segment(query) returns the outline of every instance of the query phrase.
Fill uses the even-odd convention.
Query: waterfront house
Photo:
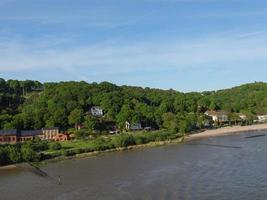
[[[21,142],[25,141],[37,139],[41,139],[42,141],[43,137],[44,139],[43,134],[41,130],[24,130],[19,132],[18,131],[17,137],[18,135],[18,141],[23,141]]]
[[[0,144],[3,143],[1,144],[6,143],[16,143],[18,140],[17,133],[18,135],[17,130],[13,129],[15,130],[0,130]]]
[[[207,116],[211,117],[213,122],[217,122],[224,123],[229,121],[228,116],[228,114],[226,112],[222,111],[218,111],[208,110],[210,111],[206,111],[204,114]]]
[[[58,127],[55,127],[51,128],[42,128],[42,130],[41,130],[43,134],[43,139],[46,140],[53,140],[53,138],[59,134],[59,129]]]
[[[103,111],[100,107],[96,106],[93,106],[91,109],[91,114],[94,116],[99,116],[97,117],[102,116],[103,116]]]
[[[9,143],[13,143],[22,142],[30,140],[38,139],[42,140],[61,141],[69,140],[70,138],[64,134],[60,134],[59,132],[59,128],[44,128],[40,130],[15,130],[0,130],[0,144]]]
[[[126,130],[135,131],[142,130],[142,126],[141,123],[137,122],[138,123],[131,123],[127,121],[126,120],[125,126]]]
[[[259,119],[257,121],[261,123],[266,122],[267,120],[267,115],[257,115],[257,119]]]
[[[244,121],[247,120],[247,116],[241,113],[238,113],[239,118]]]

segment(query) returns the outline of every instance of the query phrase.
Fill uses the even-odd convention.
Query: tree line
[[[259,82],[244,85],[225,90],[201,92],[196,92],[184,93],[173,90],[162,90],[158,89],[124,86],[120,86],[107,82],[98,83],[76,82],[72,82],[46,83],[42,84],[37,81],[21,81],[0,79],[0,129],[39,129],[43,127],[60,127],[61,130],[71,130],[79,127],[84,131],[94,134],[98,134],[107,133],[111,126],[116,126],[123,130],[126,120],[132,123],[139,122],[145,127],[152,127],[156,129],[167,129],[173,132],[178,132],[185,133],[203,127],[207,118],[203,113],[207,110],[223,110],[229,112],[232,119],[238,118],[236,113],[242,113],[247,115],[251,121],[254,119],[256,114],[267,112],[267,84]],[[104,117],[95,117],[90,114],[90,108],[93,106],[100,106],[104,111]]]

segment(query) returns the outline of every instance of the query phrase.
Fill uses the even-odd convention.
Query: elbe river
[[[267,199],[267,137],[261,137],[246,139],[245,137],[249,135],[265,133],[258,131],[205,139],[184,144],[179,144],[104,154],[96,157],[92,157],[84,159],[70,160],[55,163],[51,163],[41,168],[44,172],[48,173],[48,177],[43,177],[24,169],[5,171],[0,171],[0,200],[11,200],[15,199],[24,200],[49,200],[53,199],[58,200],[129,200],[175,200],[179,199],[184,200],[232,200],[236,199],[249,200],[256,200]]]

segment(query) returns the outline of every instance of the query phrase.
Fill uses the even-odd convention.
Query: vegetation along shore
[[[184,139],[190,140],[247,130],[265,129],[265,125],[255,125],[255,123],[264,123],[267,119],[267,84],[260,82],[251,83],[229,89],[216,91],[194,92],[185,93],[172,90],[166,90],[126,86],[120,86],[107,82],[98,83],[76,82],[72,81],[55,83],[53,82],[45,83],[29,80],[24,81],[0,79],[0,165],[14,164],[22,162],[37,162],[48,159],[72,156],[79,154],[119,150],[145,145],[146,146],[172,142],[178,142]],[[55,142],[56,139],[72,140]],[[54,136],[50,134],[51,130],[56,130]],[[215,129],[226,126],[230,128]],[[205,132],[201,130],[212,129]]]
[[[23,154],[26,151],[16,152],[12,149],[10,157],[4,164],[2,159],[2,166],[0,170],[7,170],[19,168],[25,168],[25,165],[15,164],[21,162],[32,162],[37,164],[49,162],[59,161],[67,159],[83,158],[111,152],[151,147],[184,142],[188,142],[211,137],[215,137],[249,131],[256,131],[267,130],[267,124],[256,124],[258,125],[226,127],[208,130],[184,136],[178,134],[174,134],[161,131],[157,131],[146,133],[141,132],[132,134],[126,134],[111,136],[100,137],[94,140],[81,140],[58,142],[49,143],[42,141],[31,141],[23,143],[35,150],[28,154],[28,158],[23,158]],[[10,145],[5,146],[10,150]],[[16,156],[18,157],[12,157],[12,154]],[[16,147],[17,151],[18,147]]]

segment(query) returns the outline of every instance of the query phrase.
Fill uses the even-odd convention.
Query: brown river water
[[[267,137],[261,137],[245,139],[245,136],[265,133],[263,132],[250,132],[220,137],[205,139],[184,144],[179,144],[104,154],[99,156],[84,159],[70,160],[55,163],[51,163],[40,168],[50,176],[43,177],[24,169],[4,171],[0,171],[0,200],[11,200],[15,199],[24,200],[80,200],[132,200],[170,200],[174,199],[197,200],[230,200],[238,199],[247,200],[256,200],[267,199]],[[58,179],[59,175],[61,184],[60,185]]]

